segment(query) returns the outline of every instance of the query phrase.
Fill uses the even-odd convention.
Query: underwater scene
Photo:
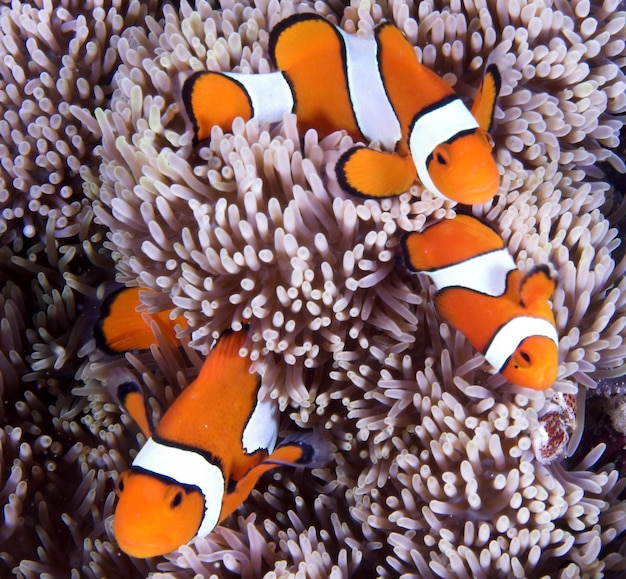
[[[366,577],[436,579],[622,577],[626,570],[626,6],[621,0],[171,0],[0,0],[0,577],[45,578],[331,578]]]

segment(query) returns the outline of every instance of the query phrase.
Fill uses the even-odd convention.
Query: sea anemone
[[[589,576],[623,568],[626,508],[619,468],[603,459],[604,444],[598,440],[570,459],[584,433],[585,399],[599,381],[621,376],[626,368],[626,262],[618,246],[626,205],[616,184],[626,172],[620,141],[626,107],[624,11],[618,0],[521,2],[292,2],[156,2],[53,3],[42,0],[31,5],[0,2],[3,125],[0,197],[0,390],[3,400],[0,436],[0,502],[4,510],[0,570],[24,576],[177,576],[209,575],[337,577],[355,575],[438,577]],[[338,186],[333,165],[353,141],[341,131],[320,139],[314,129],[300,135],[293,114],[273,126],[236,120],[230,133],[214,128],[210,141],[195,148],[179,95],[181,82],[195,70],[269,72],[268,31],[288,14],[314,10],[352,33],[364,34],[386,18],[403,30],[424,64],[444,77],[467,102],[473,99],[486,63],[497,63],[503,77],[492,136],[502,179],[498,196],[470,210],[498,230],[521,271],[549,262],[559,280],[553,299],[561,360],[557,382],[544,394],[509,385],[460,334],[439,320],[433,306],[434,291],[427,278],[408,273],[398,254],[399,235],[454,216],[458,208],[416,185],[400,197],[378,201],[353,198]],[[182,388],[194,379],[214,336],[245,321],[251,325],[253,367],[264,374],[261,395],[279,400],[284,431],[316,426],[338,449],[328,466],[310,471],[281,470],[265,476],[244,504],[225,524],[164,557],[141,561],[120,553],[112,533],[115,482],[144,440],[106,386],[114,371],[131,372],[144,389],[155,422]],[[190,327],[180,333],[181,348],[160,340],[151,350],[116,357],[97,351],[89,333],[105,293],[119,283],[152,289],[147,307],[186,315]]]

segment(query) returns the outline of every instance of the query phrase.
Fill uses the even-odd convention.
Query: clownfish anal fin
[[[490,64],[487,68],[481,85],[474,101],[471,111],[473,115],[482,129],[487,132],[491,129],[497,97],[501,87],[501,77],[498,69],[495,64]]]
[[[341,187],[346,191],[355,196],[380,198],[400,195],[408,190],[417,178],[415,167],[411,157],[357,146],[350,149],[341,156],[336,166],[337,178]]]
[[[556,281],[551,275],[548,265],[540,265],[535,267],[525,276],[520,285],[520,299],[523,305],[527,306],[538,300],[546,300],[550,299],[556,287]]]
[[[118,385],[117,390],[118,399],[126,411],[136,423],[147,438],[150,437],[152,431],[143,395],[141,389],[137,383],[131,381],[127,381]]]

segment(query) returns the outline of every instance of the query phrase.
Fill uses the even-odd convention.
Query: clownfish
[[[172,310],[166,310],[155,313],[149,313],[138,309],[141,304],[139,295],[141,291],[150,291],[137,287],[123,287],[107,296],[100,306],[100,314],[93,329],[93,333],[97,347],[109,354],[121,353],[135,349],[147,349],[156,341],[154,333],[147,330],[152,323],[156,324],[162,335],[176,346],[178,342],[174,326],[179,325],[182,329],[187,328],[187,319],[181,315],[172,320],[170,316]]]
[[[196,536],[204,536],[240,506],[266,471],[282,465],[316,467],[327,460],[328,445],[312,433],[291,435],[277,446],[279,413],[275,400],[258,401],[261,375],[250,373],[251,359],[241,353],[249,331],[245,328],[239,331],[229,330],[223,333],[207,356],[197,378],[185,388],[164,414],[155,429],[151,430],[145,402],[138,384],[124,380],[117,388],[118,399],[148,439],[133,461],[130,469],[120,475],[117,487],[118,500],[113,521],[114,534],[120,548],[131,556],[145,558],[165,554],[187,543]],[[143,333],[152,333],[144,323]]]
[[[375,198],[399,195],[408,190],[416,178],[433,193],[464,204],[483,203],[496,195],[500,181],[489,135],[501,79],[496,65],[489,65],[470,112],[446,82],[419,62],[413,47],[398,28],[389,23],[379,24],[371,37],[351,35],[316,14],[295,14],[278,23],[270,33],[269,52],[278,72],[259,74],[196,72],[183,82],[182,100],[194,128],[194,144],[210,137],[211,128],[216,125],[229,132],[236,117],[272,123],[281,121],[285,113],[295,112],[300,130],[315,128],[321,136],[343,129],[356,140],[379,141],[383,152],[356,145],[341,156],[336,167],[337,178],[344,189],[355,195]]]
[[[558,370],[558,338],[554,318],[549,300],[553,293],[556,284],[547,266],[541,265],[534,268],[525,276],[518,270],[501,237],[491,228],[472,217],[458,214],[454,219],[441,221],[420,232],[409,233],[403,237],[401,244],[407,266],[411,271],[427,273],[436,287],[435,308],[446,321],[465,335],[470,343],[484,355],[485,359],[511,383],[538,390],[544,390],[550,387],[556,379]]]

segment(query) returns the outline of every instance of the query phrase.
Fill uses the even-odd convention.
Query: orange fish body
[[[314,127],[322,136],[337,130],[346,130],[354,139],[380,142],[383,152],[359,146],[350,149],[342,155],[336,167],[337,177],[344,188],[352,194],[370,197],[398,195],[408,190],[416,178],[432,192],[462,203],[482,203],[493,197],[499,186],[499,176],[487,134],[491,125],[500,79],[497,67],[490,66],[470,112],[446,82],[419,62],[412,46],[395,26],[384,22],[368,37],[348,34],[319,16],[312,14],[297,14],[282,21],[271,31],[269,52],[279,72],[255,75],[208,72],[195,73],[183,84],[183,100],[195,131],[195,142],[208,138],[212,127],[217,125],[228,132],[236,116],[266,122],[280,122],[285,113],[296,112],[301,131]]]
[[[455,218],[437,223],[418,233],[410,233],[403,238],[402,245],[407,266],[413,271],[426,273],[433,281],[438,291],[435,299],[435,308],[445,320],[464,334],[472,345],[484,355],[488,362],[512,383],[539,390],[548,389],[556,379],[558,370],[558,337],[549,300],[555,288],[555,282],[546,266],[536,267],[524,277],[516,267],[502,240],[496,232],[473,217],[459,215]]]
[[[251,358],[240,354],[248,333],[245,329],[237,332],[227,331],[222,335],[207,357],[198,376],[178,397],[162,417],[155,430],[151,433],[139,387],[133,383],[124,382],[118,386],[118,395],[122,403],[141,428],[148,439],[135,458],[130,469],[120,476],[118,487],[119,501],[116,508],[113,526],[116,539],[121,549],[132,556],[144,558],[165,554],[190,541],[193,537],[206,535],[245,500],[263,473],[280,465],[313,465],[320,462],[320,446],[313,447],[310,435],[296,437],[276,447],[278,432],[278,410],[274,400],[259,401],[257,397],[261,379],[259,375],[250,373]]]

